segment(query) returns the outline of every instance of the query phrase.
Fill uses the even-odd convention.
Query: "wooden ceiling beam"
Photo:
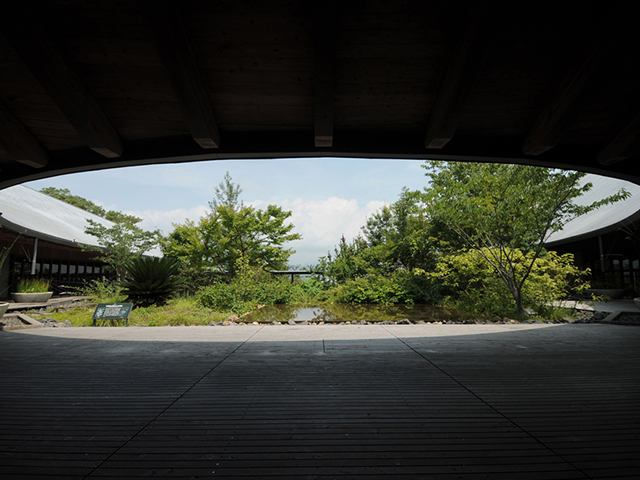
[[[640,115],[638,115],[621,130],[608,144],[603,147],[597,155],[597,162],[603,165],[610,165],[626,159],[633,156],[637,155],[640,150]]]
[[[591,46],[584,51],[581,58],[558,85],[553,96],[540,112],[532,126],[524,138],[522,148],[524,154],[537,156],[556,146],[569,126],[576,113],[580,111],[580,101],[581,95],[596,72],[611,54],[613,45],[617,42],[620,32],[625,31],[624,24],[629,20],[621,12],[617,17],[612,19],[602,30]]]
[[[0,145],[11,158],[11,159],[35,168],[41,168],[47,165],[49,158],[47,150],[4,103],[0,101]]]
[[[482,2],[476,2],[469,12],[467,20],[462,29],[464,33],[450,62],[444,79],[439,89],[429,117],[425,138],[425,148],[441,149],[451,140],[458,126],[462,110],[467,96],[475,84],[487,54],[487,38],[480,38],[479,31],[486,16],[484,11]]]
[[[314,51],[314,74],[313,78],[314,100],[314,134],[316,147],[332,147],[334,134],[334,115],[336,72],[336,31],[335,12],[329,11],[325,8],[318,8],[314,17],[313,33]]]
[[[158,54],[168,76],[174,93],[186,120],[191,134],[195,141],[204,149],[218,148],[220,144],[220,136],[209,93],[206,83],[184,25],[181,10],[177,2],[149,0],[139,0],[138,5],[152,31]]]
[[[0,21],[3,33],[39,83],[65,116],[89,148],[108,158],[119,157],[123,151],[123,146],[119,135],[85,83],[59,51],[42,28],[34,18],[33,12],[14,1],[7,5]]]

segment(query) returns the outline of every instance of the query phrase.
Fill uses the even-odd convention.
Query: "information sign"
[[[113,304],[103,303],[99,303],[93,315],[93,326],[96,326],[96,321],[100,319],[126,319],[126,326],[129,326],[129,318],[133,305],[132,303],[117,303]]]

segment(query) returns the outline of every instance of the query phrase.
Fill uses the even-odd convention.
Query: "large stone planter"
[[[9,306],[9,303],[5,302],[0,302],[0,319],[5,314]]]
[[[44,303],[48,301],[52,296],[53,292],[37,292],[33,293],[11,293],[12,299],[17,303]]]

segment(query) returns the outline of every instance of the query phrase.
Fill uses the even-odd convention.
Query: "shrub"
[[[427,303],[433,295],[433,286],[422,270],[417,269],[413,271],[399,271],[389,276],[371,275],[367,277],[348,280],[342,284],[332,287],[328,292],[329,298],[335,302],[341,303],[380,304],[386,305],[397,304]]]
[[[33,278],[29,277],[20,280],[17,285],[16,291],[19,293],[33,293],[48,292],[50,285],[50,280],[46,279],[38,278]]]
[[[456,307],[467,311],[502,316],[506,315],[517,316],[517,309],[513,297],[497,273],[477,250],[467,250],[443,257],[438,263],[435,270],[429,275],[441,282],[446,302],[453,303]],[[589,286],[584,280],[585,272],[581,272],[573,263],[573,255],[567,254],[559,256],[556,252],[549,252],[535,261],[530,275],[522,289],[523,305],[539,312],[546,311],[550,302],[564,298],[572,290],[581,290]],[[509,253],[516,259],[524,259],[524,254],[518,250],[513,250]],[[515,261],[516,268],[523,268],[524,262]]]
[[[177,274],[179,267],[178,261],[170,257],[137,257],[132,259],[125,264],[126,275],[125,279],[121,284],[123,294],[127,295],[127,300],[131,301],[135,306],[146,307],[153,305],[163,306],[174,292],[178,284]]]
[[[251,267],[240,264],[239,273],[230,283],[219,282],[200,290],[199,295],[200,304],[219,311],[231,311],[239,315],[256,309],[258,305],[280,304],[293,302],[302,296],[302,292],[284,278],[277,278],[257,267]]]

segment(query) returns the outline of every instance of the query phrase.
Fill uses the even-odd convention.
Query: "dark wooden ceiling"
[[[537,6],[495,9],[493,2],[346,1],[336,9],[323,2],[237,0],[164,2],[151,0],[51,0],[34,4],[4,5],[0,17],[0,188],[25,181],[65,173],[130,165],[212,159],[312,156],[338,156],[523,162],[603,173],[640,183],[638,134],[640,130],[640,43],[631,12],[600,2],[565,11],[556,4],[546,10]]]

